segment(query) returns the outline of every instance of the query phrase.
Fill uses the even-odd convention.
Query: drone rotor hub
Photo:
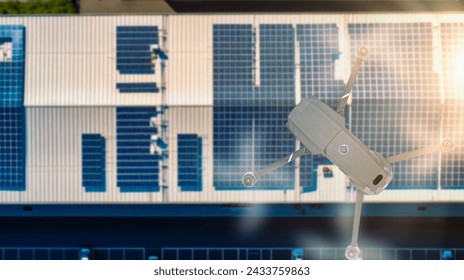
[[[350,260],[357,260],[361,259],[362,255],[362,253],[359,247],[351,245],[347,247],[345,251],[345,257]]]
[[[441,142],[441,147],[442,151],[447,152],[448,152],[452,151],[455,147],[455,143],[453,139],[449,138],[444,138]]]
[[[360,46],[357,50],[356,56],[362,59],[366,59],[368,55],[369,52],[367,47],[365,46]]]
[[[254,173],[252,172],[248,172],[243,175],[242,180],[243,185],[245,185],[247,187],[251,187],[255,185],[257,181],[257,179]]]

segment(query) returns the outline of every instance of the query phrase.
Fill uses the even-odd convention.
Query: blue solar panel
[[[159,163],[161,159],[160,155],[150,153],[151,135],[158,135],[158,129],[150,125],[150,119],[158,114],[156,107],[116,107],[117,123],[117,184],[121,192],[155,192],[159,191]]]
[[[247,171],[259,169],[267,165],[293,151],[295,147],[295,139],[285,126],[288,114],[295,104],[294,77],[294,31],[292,25],[259,25],[259,36],[255,33],[251,25],[229,24],[213,25],[214,49],[214,104],[213,108],[214,116],[214,186],[219,190],[230,190],[251,189],[242,187],[241,180],[241,175]],[[277,190],[294,188],[294,166],[288,165],[262,178],[256,187],[260,189],[273,189]],[[259,47],[259,58],[256,56],[256,47]],[[258,38],[260,42],[259,46],[255,42]]]
[[[435,99],[439,98],[439,86],[437,73],[433,71],[433,48],[432,23],[381,23],[377,24],[348,24],[352,59],[353,63],[356,49],[362,44],[369,47],[369,56],[363,65],[353,89],[353,98],[430,98]]]
[[[158,89],[156,83],[117,83],[116,86],[120,93],[158,93],[159,91],[159,87]]]
[[[0,165],[1,169],[0,176],[0,190],[19,191],[25,191],[25,119],[25,108],[10,108],[0,107]]]
[[[158,26],[118,26],[116,30],[117,42],[117,69],[120,74],[153,74],[154,72],[151,60],[150,44],[158,44]]]
[[[24,65],[25,55],[24,51],[25,47],[25,28],[22,26],[4,26],[0,26],[0,50],[1,48],[0,57],[0,107],[23,107],[24,79]]]
[[[336,24],[309,24],[305,25],[297,25],[297,39],[299,44],[300,54],[300,62],[301,98],[307,98],[311,96],[316,96],[330,106],[335,107],[344,89],[344,85],[343,81],[335,79],[335,61],[339,58],[340,50],[339,52],[338,28]],[[321,164],[329,164],[328,160],[319,155],[305,155],[300,160],[300,183],[303,192],[308,192],[317,190],[317,167]]]
[[[86,192],[106,192],[106,147],[105,138],[98,134],[82,134],[82,183],[84,188]]]
[[[24,26],[9,25],[2,25],[0,28],[0,168],[0,190],[19,191],[25,191],[25,110],[23,106],[24,90],[25,30]]]
[[[178,169],[178,184],[182,191],[202,191],[202,138],[195,134],[179,134],[177,138],[178,162],[177,161]]]
[[[432,25],[428,23],[384,23],[380,24],[348,24],[351,48],[352,62],[357,48],[363,44],[369,47],[370,53],[359,73],[358,78],[353,88],[352,131],[369,147],[387,157],[404,152],[436,144],[440,141],[440,123],[441,113],[439,83],[438,75],[433,71],[433,50]],[[408,188],[421,189],[435,189],[438,184],[438,153],[429,155],[398,163],[394,165],[394,178],[387,189],[403,189]]]

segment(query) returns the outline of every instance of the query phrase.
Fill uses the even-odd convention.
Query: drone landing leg
[[[352,260],[361,259],[362,257],[361,251],[358,246],[358,238],[360,223],[361,214],[363,199],[364,194],[362,192],[358,191],[357,192],[357,193],[355,205],[355,210],[353,223],[352,234],[352,240],[350,245],[346,248],[345,253],[346,258]]]

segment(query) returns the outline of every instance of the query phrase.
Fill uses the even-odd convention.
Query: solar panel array
[[[460,189],[464,188],[464,165],[462,158],[464,152],[462,148],[464,143],[464,81],[463,77],[464,55],[464,23],[442,23],[440,27],[441,31],[443,69],[444,95],[445,96],[443,113],[443,136],[452,137],[456,142],[456,149],[451,153],[445,153],[442,155],[441,176],[441,186],[445,189]]]
[[[239,176],[248,170],[256,170],[280,158],[269,154],[286,150],[281,147],[287,143],[289,148],[294,146],[290,138],[286,138],[286,131],[270,131],[286,122],[287,109],[284,105],[294,102],[295,61],[293,27],[289,25],[259,25],[259,33],[255,32],[252,25],[231,25],[214,25],[214,131],[215,187],[220,188],[239,188]],[[370,55],[362,67],[353,91],[353,106],[347,108],[347,123],[351,123],[353,132],[372,149],[387,157],[395,154],[436,144],[444,136],[440,134],[441,117],[440,84],[439,76],[434,70],[433,32],[431,23],[379,23],[375,24],[348,24],[348,30],[353,64],[356,50],[361,45],[369,45]],[[339,31],[336,24],[306,24],[296,26],[296,37],[299,50],[299,62],[302,98],[314,95],[320,98],[330,106],[335,107],[344,88],[343,81],[335,79],[335,65],[339,57]],[[391,189],[397,188],[434,189],[438,186],[439,155],[436,153],[396,164],[394,172],[396,176],[390,185]],[[300,170],[300,182],[303,191],[314,191],[317,185],[313,178],[318,165],[328,163],[325,158],[318,156],[306,156],[301,159]],[[443,26],[442,39],[455,40],[445,47],[444,54],[462,49],[462,25],[455,24],[450,27]],[[280,171],[275,171],[267,177],[277,184],[261,183],[260,188],[292,185],[292,172],[289,165]],[[445,166],[455,174],[462,167],[455,161],[450,168],[445,162],[442,171],[446,176]],[[449,123],[456,124],[459,110],[444,110],[455,119]],[[260,110],[266,110],[266,120],[260,120]],[[277,35],[269,30],[279,30]],[[454,89],[448,88],[448,96]],[[444,57],[444,66],[449,68]],[[456,48],[450,52],[445,48]],[[258,84],[255,76],[260,75]]]
[[[335,80],[335,63],[339,58],[339,31],[336,24],[306,24],[304,25],[298,25],[296,30],[300,53],[300,62],[301,98],[307,98],[311,96],[316,96],[334,109],[344,89],[344,84],[342,80]],[[300,160],[300,184],[304,193],[317,190],[317,178],[316,173],[318,165],[329,163],[327,159],[319,155],[305,155]]]
[[[1,25],[0,30],[0,135],[0,190],[11,190],[21,191],[25,190],[25,109],[23,105],[24,95],[24,76],[25,46],[25,30],[24,26],[14,25]]]
[[[177,148],[178,184],[182,192],[183,191],[202,191],[202,138],[195,134],[178,134],[177,139]]]
[[[150,45],[154,44],[158,44],[158,26],[117,26],[116,30],[117,44],[117,56],[116,67],[120,74],[154,74],[154,72],[151,61]]]
[[[106,143],[105,138],[98,134],[82,134],[82,183],[84,188],[86,192],[106,192]]]
[[[152,135],[158,135],[158,128],[152,125],[151,119],[157,116],[158,112],[156,107],[119,107],[115,109],[117,122],[116,126],[117,150],[117,184],[121,192],[155,192],[159,191],[159,163],[162,157],[155,153],[150,153],[150,148]]]
[[[360,71],[353,90],[352,117],[351,121],[353,133],[370,148],[387,157],[400,153],[436,144],[440,141],[440,122],[441,114],[439,77],[433,70],[433,40],[431,23],[380,23],[376,24],[348,24],[352,62],[354,62],[356,49],[362,45],[369,46],[369,56]],[[437,188],[438,182],[438,152],[429,155],[394,164],[394,178],[388,189],[399,188]]]
[[[225,25],[219,24],[213,26],[214,54],[214,104],[213,108],[214,120],[214,185],[217,190],[232,190],[247,189],[241,185],[241,175],[247,171],[259,169],[288,154],[295,148],[295,140],[285,126],[287,116],[295,104],[294,89],[294,32],[291,24],[273,24],[259,25],[256,30],[250,25],[241,25],[237,24]],[[292,189],[294,185],[294,166],[288,165],[268,175],[255,186],[260,189]]]

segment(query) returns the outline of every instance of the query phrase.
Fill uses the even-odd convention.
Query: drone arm
[[[394,163],[425,155],[431,153],[436,152],[442,150],[440,151],[448,152],[454,149],[455,144],[453,140],[449,138],[444,138],[441,142],[441,143],[436,145],[404,153],[400,154],[387,158],[387,159],[390,163]]]
[[[343,94],[339,102],[337,109],[337,113],[338,113],[343,116],[344,116],[344,109],[347,103],[352,91],[352,88],[358,72],[360,68],[362,63],[366,58],[368,54],[368,50],[366,46],[362,46],[358,48],[356,56],[356,60],[351,73]]]
[[[261,177],[288,163],[298,158],[307,153],[307,149],[308,148],[304,147],[288,155],[276,162],[262,169],[255,172],[254,172],[256,177]]]
[[[245,186],[250,187],[256,184],[257,180],[261,177],[288,163],[300,157],[305,154],[310,154],[310,151],[305,147],[302,148],[290,154],[268,166],[264,168],[254,172],[248,172],[244,174],[242,178],[242,182]]]

